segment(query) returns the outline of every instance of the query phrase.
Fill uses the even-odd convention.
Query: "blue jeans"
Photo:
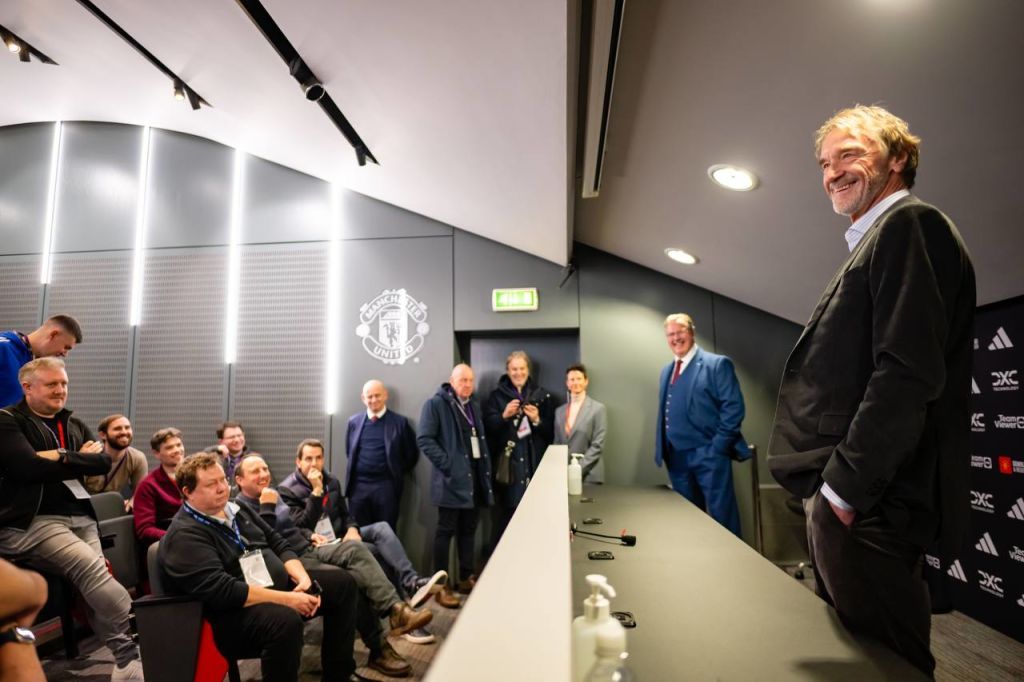
[[[118,665],[124,665],[139,657],[138,648],[130,638],[128,621],[131,600],[125,588],[116,581],[107,570],[100,543],[96,521],[87,516],[56,516],[42,515],[36,517],[25,532],[12,529],[0,529],[0,554],[9,559],[18,560],[42,570],[63,575],[73,583],[88,605],[87,614],[94,632],[110,649]]]
[[[416,590],[415,584],[419,577],[397,536],[387,522],[378,522],[358,528],[359,532],[365,543],[372,545],[371,550],[382,563],[389,574],[393,576],[401,590],[406,592],[405,597],[412,595]]]

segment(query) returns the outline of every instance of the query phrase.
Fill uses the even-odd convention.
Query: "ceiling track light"
[[[89,0],[77,0],[77,2],[139,53],[153,66],[172,81],[174,98],[179,101],[187,99],[192,109],[197,110],[203,105],[211,107],[209,103],[184,82],[184,80],[175,73],[142,45],[132,36]]]
[[[236,0],[237,3],[259,30],[289,68],[289,72],[298,82],[306,98],[318,104],[330,120],[346,139],[355,152],[359,166],[365,166],[368,160],[379,166],[379,163],[355,129],[338,107],[324,87],[323,83],[315,75],[299,54],[259,0]]]
[[[0,24],[0,39],[5,45],[10,53],[17,55],[20,62],[26,63],[30,62],[33,56],[39,61],[46,64],[55,65],[59,64],[11,31]]]

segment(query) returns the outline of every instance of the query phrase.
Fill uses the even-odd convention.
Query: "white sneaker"
[[[435,641],[435,636],[425,628],[417,628],[402,635],[403,638],[413,644],[428,644]]]
[[[135,659],[123,666],[115,666],[111,676],[111,682],[144,682],[143,666],[140,659]]]
[[[433,594],[441,590],[447,582],[448,574],[443,570],[439,570],[429,578],[421,578],[418,582],[418,588],[414,595],[408,601],[411,607],[416,608],[425,601]]]

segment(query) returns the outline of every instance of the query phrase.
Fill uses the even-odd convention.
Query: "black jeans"
[[[461,509],[457,508],[439,507],[437,528],[434,543],[434,570],[448,570],[449,550],[452,538],[456,537],[459,571],[458,580],[467,580],[473,572],[475,541],[475,535],[479,517],[479,508]]]
[[[240,609],[209,615],[215,641],[222,654],[231,658],[249,658],[258,656],[261,660],[262,679],[277,682],[293,682],[297,680],[302,651],[304,622],[301,616],[290,608],[276,604],[263,603]],[[323,591],[319,614],[324,618],[321,657],[323,680],[348,680],[355,669],[353,658],[357,589],[351,577],[343,571],[328,566],[330,570],[318,569],[309,570],[310,577],[319,582]]]

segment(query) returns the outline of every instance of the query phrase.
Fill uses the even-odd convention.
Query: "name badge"
[[[472,457],[474,459],[481,459],[481,453],[479,441],[478,437],[476,436],[475,429],[470,441],[471,445]]]
[[[76,499],[89,500],[91,496],[79,480],[75,479],[63,480],[64,485],[72,492]]]
[[[519,439],[523,439],[529,436],[532,432],[529,418],[523,418],[520,423],[518,428],[517,435]]]
[[[240,564],[246,583],[253,586],[268,587],[273,587],[273,581],[270,575],[261,551],[257,550],[251,550],[244,553],[239,560]]]
[[[314,531],[315,533],[324,537],[328,541],[334,541],[336,538],[331,521],[327,514],[323,514],[315,526]]]

